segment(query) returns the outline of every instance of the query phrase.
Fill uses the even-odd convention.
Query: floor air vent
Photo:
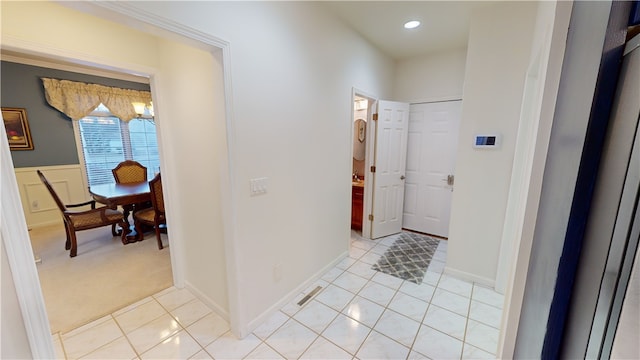
[[[298,306],[302,306],[316,294],[323,288],[320,286],[315,287],[310,293],[303,297],[297,304]]]

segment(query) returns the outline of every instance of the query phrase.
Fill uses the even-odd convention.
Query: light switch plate
[[[250,196],[254,196],[267,193],[268,182],[268,178],[266,177],[263,177],[259,178],[255,178],[250,180]]]

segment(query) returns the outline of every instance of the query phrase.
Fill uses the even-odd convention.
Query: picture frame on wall
[[[33,150],[34,147],[30,132],[27,116],[26,109],[22,108],[1,107],[2,116],[10,148],[10,150]]]

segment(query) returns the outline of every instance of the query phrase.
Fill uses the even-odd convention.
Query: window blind
[[[92,114],[77,121],[78,126],[73,128],[78,132],[79,146],[82,150],[83,159],[89,185],[115,183],[111,170],[124,160],[134,160],[139,162],[147,168],[147,178],[152,179],[159,170],[160,166],[155,125],[153,120],[141,118],[124,122],[108,113],[108,109],[101,105]]]

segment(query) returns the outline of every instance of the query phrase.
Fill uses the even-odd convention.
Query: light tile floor
[[[503,296],[486,287],[442,274],[446,257],[447,241],[441,241],[422,284],[416,284],[371,270],[371,266],[394,240],[394,236],[374,241],[363,239],[352,232],[350,255],[323,275],[318,281],[273,315],[250,335],[240,341],[231,334],[228,323],[210,310],[188,290],[170,288],[68,333],[52,335],[58,357],[63,359],[362,359],[495,359],[502,310]],[[296,303],[317,285],[323,289],[301,307]]]

